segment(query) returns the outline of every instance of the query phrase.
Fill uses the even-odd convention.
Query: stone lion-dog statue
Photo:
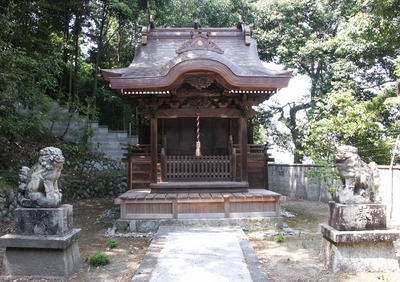
[[[334,195],[334,200],[339,203],[347,204],[362,203],[372,203],[379,202],[381,198],[378,198],[379,180],[379,173],[376,162],[372,162],[368,164],[361,160],[356,147],[345,145],[337,147],[337,152],[335,156],[336,164],[343,186],[337,189]]]
[[[31,168],[24,166],[21,170],[19,177],[20,178],[18,190],[19,190],[19,202],[22,207],[57,207],[61,204],[62,196],[58,187],[58,180],[60,176],[64,161],[65,160],[60,149],[53,147],[47,147],[40,150],[40,154],[38,162]]]

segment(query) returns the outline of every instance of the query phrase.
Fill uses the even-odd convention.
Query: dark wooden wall
[[[196,118],[173,118],[171,119],[164,119],[165,125],[165,138],[161,137],[162,140],[161,145],[166,147],[166,151],[167,155],[194,155],[195,151],[196,133]],[[200,118],[200,136],[202,155],[229,155],[229,143],[230,119],[226,118]]]

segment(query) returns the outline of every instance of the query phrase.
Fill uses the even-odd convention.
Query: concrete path
[[[243,231],[238,227],[185,227],[161,226],[153,240],[143,261],[132,281],[136,282],[141,281],[161,282],[172,281],[176,282],[181,281],[201,281],[214,282],[230,281],[234,282],[239,281],[269,281],[263,268]]]

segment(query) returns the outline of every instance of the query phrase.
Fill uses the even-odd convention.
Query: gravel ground
[[[285,218],[284,220],[288,227],[295,231],[293,235],[284,235],[284,242],[278,243],[273,239],[277,232],[275,230],[251,231],[247,233],[253,247],[272,281],[394,281],[400,281],[400,273],[359,273],[356,275],[334,274],[328,272],[324,267],[320,257],[322,239],[319,224],[328,222],[328,205],[323,203],[304,201],[289,201],[281,205],[285,210],[295,215],[293,218]],[[400,257],[400,242],[395,242],[397,256]]]

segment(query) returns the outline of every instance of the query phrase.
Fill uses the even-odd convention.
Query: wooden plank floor
[[[217,192],[213,193],[207,192],[160,193],[150,193],[150,191],[128,191],[118,197],[114,202],[120,205],[121,211],[121,219],[153,219],[176,218],[213,218],[246,217],[254,217],[275,216],[279,215],[279,201],[280,195],[274,192],[262,189],[251,189],[247,192]]]

